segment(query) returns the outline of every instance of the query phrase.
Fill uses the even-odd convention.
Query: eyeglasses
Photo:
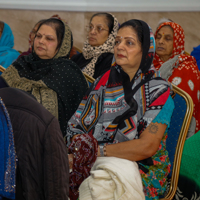
[[[86,30],[89,32],[90,32],[94,29],[98,32],[96,33],[101,33],[103,31],[108,31],[110,30],[105,29],[101,26],[97,26],[95,27],[91,25],[87,25],[89,26],[86,26]]]

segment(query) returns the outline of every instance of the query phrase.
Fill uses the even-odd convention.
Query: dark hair
[[[39,21],[34,25],[33,29],[34,28],[38,25],[39,25],[38,28],[39,28],[40,24],[47,20],[48,19],[43,19]],[[37,30],[38,30],[38,29],[37,28]]]
[[[114,25],[114,19],[112,15],[108,13],[97,13],[95,14],[91,17],[90,22],[91,22],[94,17],[97,16],[104,16],[105,17],[107,22],[107,26],[109,27],[109,32],[110,34],[113,29]]]
[[[39,25],[38,30],[39,30],[42,25],[46,25],[50,26],[55,29],[57,37],[58,43],[56,50],[58,50],[61,46],[64,36],[65,28],[64,24],[61,20],[54,18],[50,18],[46,20],[45,20]]]
[[[4,22],[0,21],[0,30],[1,28],[3,32],[4,26]]]
[[[138,37],[139,42],[141,43],[141,48],[143,45],[143,39],[144,41],[143,34],[143,30],[142,25],[139,21],[135,20],[130,20],[125,22],[121,25],[120,26],[118,30],[120,30],[122,28],[127,27],[131,27],[136,33]]]

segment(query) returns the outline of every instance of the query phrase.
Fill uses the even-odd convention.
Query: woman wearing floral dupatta
[[[184,37],[185,39],[184,31],[181,26],[173,22],[163,22],[158,28],[155,34],[156,42],[156,53],[153,62],[155,68],[161,72],[161,76],[170,82],[171,82],[179,87],[190,95],[193,101],[194,105],[194,109],[193,116],[196,120],[196,127],[193,132],[196,133],[200,128],[200,113],[199,115],[200,109],[200,74],[195,58],[191,56],[184,53]]]
[[[94,175],[89,176],[89,172],[95,173],[95,168],[100,159],[107,158],[108,161],[114,158],[121,159],[120,162],[129,161],[136,161],[139,167],[139,171],[142,178],[143,188],[146,199],[159,199],[159,195],[163,194],[166,188],[166,178],[169,172],[170,166],[166,145],[167,131],[174,106],[173,101],[170,95],[170,88],[167,82],[161,78],[159,74],[152,65],[155,50],[153,33],[150,27],[144,22],[140,20],[129,20],[121,25],[115,40],[114,52],[116,63],[110,70],[96,80],[83,99],[77,110],[68,123],[68,127],[66,137],[69,148],[69,158],[72,170],[71,174],[70,187],[71,199],[77,199],[79,184],[80,199],[92,199],[91,197],[96,190],[95,183],[87,194],[83,189]],[[123,199],[133,199],[130,189],[120,193],[120,196],[127,196]],[[105,189],[100,195],[104,195],[109,191]],[[121,172],[126,173],[127,168],[122,168]],[[131,175],[126,182],[128,184],[132,179]],[[116,186],[115,181],[109,184]],[[113,195],[119,192],[119,191],[113,191]],[[135,199],[144,199],[141,195],[140,198],[134,198]]]

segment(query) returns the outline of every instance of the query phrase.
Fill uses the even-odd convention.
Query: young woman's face
[[[171,57],[173,50],[173,29],[169,26],[163,26],[158,32],[155,39],[156,43],[156,52],[162,61],[166,61]]]
[[[105,17],[103,16],[97,16],[93,17],[91,22],[90,23],[88,27],[88,40],[90,45],[93,46],[99,46],[103,44],[107,39],[109,35],[109,27],[108,27],[106,22],[107,22]]]
[[[44,24],[40,28],[37,32],[36,35],[34,42],[34,50],[37,55],[42,59],[49,59],[53,58],[56,54],[58,50],[56,50],[58,45],[58,42],[56,32],[52,27]]]
[[[130,27],[124,27],[120,29],[119,29],[118,33],[116,37],[115,42],[114,52],[116,63],[121,66],[123,70],[132,69],[135,71],[139,68],[141,61],[142,57],[142,53],[141,44],[138,39],[138,37],[134,29]]]

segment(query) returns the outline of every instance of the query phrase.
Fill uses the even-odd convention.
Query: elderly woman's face
[[[56,54],[58,50],[56,50],[58,43],[56,32],[52,27],[44,24],[44,25],[41,26],[36,35],[34,42],[34,50],[37,55],[42,59],[49,59],[53,58]]]
[[[116,37],[115,42],[114,52],[116,63],[121,66],[124,71],[131,70],[131,71],[135,71],[139,68],[141,61],[142,57],[142,53],[141,44],[138,39],[138,37],[134,29],[130,27],[124,27],[120,29],[119,29],[118,33]]]
[[[106,19],[104,16],[95,16],[90,23],[88,29],[88,40],[90,45],[93,46],[99,46],[103,44],[107,39],[109,35],[109,27],[107,26]]]
[[[171,57],[173,50],[173,29],[169,26],[163,26],[158,32],[156,36],[156,52],[162,61],[166,61]]]

